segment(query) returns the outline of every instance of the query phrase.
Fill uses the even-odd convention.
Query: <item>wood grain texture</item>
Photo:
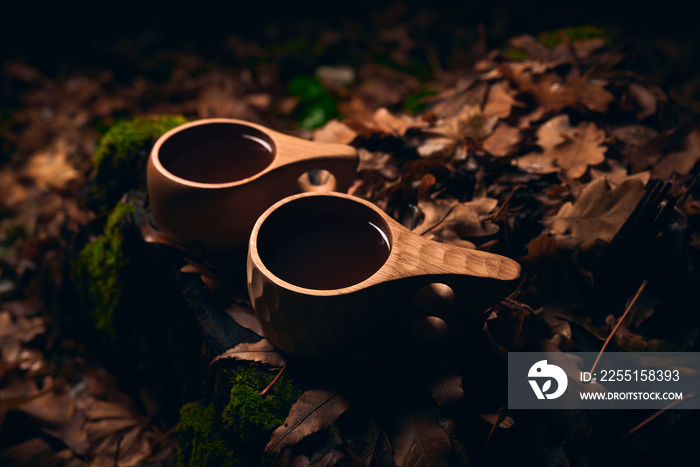
[[[400,345],[409,339],[411,325],[418,319],[428,316],[437,316],[447,323],[448,335],[458,335],[469,329],[480,330],[486,318],[485,310],[513,291],[520,276],[519,263],[503,256],[434,242],[406,229],[370,202],[340,193],[306,193],[289,197],[275,204],[263,214],[254,227],[250,241],[247,267],[249,296],[266,335],[275,346],[289,353],[304,357],[317,357],[347,351],[350,345]],[[256,238],[265,219],[279,207],[312,196],[341,198],[353,201],[359,207],[380,215],[384,222],[382,228],[391,242],[391,251],[384,265],[366,280],[345,288],[329,290],[306,289],[282,280],[271,273],[260,258]],[[421,308],[422,299],[416,300],[416,292],[434,283],[445,284],[455,293],[445,307]]]
[[[168,236],[179,243],[206,251],[218,251],[225,252],[245,249],[252,228],[257,218],[271,205],[282,198],[309,188],[300,185],[298,178],[310,170],[326,170],[335,176],[335,185],[328,188],[346,191],[354,179],[359,161],[356,149],[347,145],[313,142],[276,132],[260,125],[238,120],[218,118],[194,121],[177,127],[161,136],[152,149],[147,168],[147,185],[152,212],[158,224]],[[186,180],[174,175],[165,169],[159,158],[159,152],[164,143],[174,136],[199,126],[211,124],[243,125],[264,133],[272,143],[274,150],[274,158],[270,164],[257,174],[247,178],[227,183],[203,183]]]

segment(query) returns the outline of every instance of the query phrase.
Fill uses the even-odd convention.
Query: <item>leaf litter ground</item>
[[[697,416],[673,409],[654,413],[509,413],[505,408],[504,352],[522,350],[599,350],[608,337],[619,351],[698,350],[698,216],[700,205],[692,188],[700,155],[700,134],[661,90],[642,77],[616,67],[625,53],[601,39],[570,40],[566,36],[551,47],[529,36],[514,37],[503,50],[483,55],[470,69],[438,72],[422,97],[422,113],[403,113],[397,105],[425,86],[411,75],[369,62],[350,74],[342,67],[326,69],[319,79],[324,93],[337,99],[339,117],[312,131],[295,131],[310,139],[354,144],[362,157],[357,179],[350,192],[375,203],[407,227],[437,241],[490,251],[518,259],[524,267],[522,284],[513,296],[495,305],[478,341],[437,347],[403,356],[384,357],[352,374],[314,375],[312,387],[295,402],[285,423],[273,432],[262,456],[293,465],[455,465],[514,463],[540,465],[597,465],[634,460],[638,463],[682,463],[697,456],[690,437]],[[13,155],[0,170],[2,201],[0,303],[0,423],[3,434],[2,458],[22,464],[137,465],[174,461],[174,425],[158,415],[158,402],[147,390],[125,393],[80,344],[50,329],[57,318],[56,297],[65,286],[63,251],[102,214],[86,208],[79,200],[100,131],[120,115],[181,114],[191,118],[228,117],[255,121],[290,130],[294,109],[307,104],[306,97],[290,97],[261,84],[277,80],[274,71],[205,67],[197,57],[183,54],[170,57],[176,65],[167,83],[140,81],[120,86],[108,73],[78,74],[54,81],[19,61],[5,65],[5,74],[23,86],[23,104],[3,127]],[[286,361],[265,341],[237,346],[212,359],[211,368],[230,358],[282,372]],[[183,272],[199,274],[212,294],[221,293],[222,273],[190,251]],[[242,326],[252,326],[245,297],[229,296],[227,315]],[[648,284],[622,320],[622,313],[643,282]],[[150,230],[143,240],[169,243]]]

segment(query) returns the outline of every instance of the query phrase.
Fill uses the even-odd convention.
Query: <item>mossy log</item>
[[[145,387],[156,393],[166,429],[179,422],[180,447],[177,459],[178,465],[259,465],[263,449],[273,430],[283,422],[290,408],[301,392],[301,387],[289,373],[277,379],[264,395],[260,394],[274,379],[276,372],[246,363],[223,360],[209,368],[212,359],[238,344],[258,342],[260,337],[228,316],[197,274],[180,272],[187,263],[184,252],[171,246],[145,242],[141,230],[146,225],[157,226],[150,213],[145,186],[145,164],[154,141],[166,131],[186,121],[182,116],[144,117],[118,123],[109,129],[99,144],[93,160],[93,169],[85,189],[86,204],[101,215],[78,235],[66,257],[66,283],[62,296],[64,312],[55,318],[66,332],[87,345],[119,379],[126,389],[136,393]]]

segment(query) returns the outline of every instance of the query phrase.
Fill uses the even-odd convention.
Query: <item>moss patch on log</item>
[[[123,193],[132,189],[145,189],[146,168],[147,162],[152,146],[159,137],[171,129],[188,122],[187,118],[177,115],[139,117],[115,123],[105,133],[99,142],[92,160],[93,164],[93,173],[86,192],[88,205],[93,209],[99,212],[109,208],[121,197]]]
[[[227,448],[224,439],[217,426],[215,410],[212,404],[203,406],[197,402],[193,402],[184,405],[180,411],[180,424],[178,430],[180,445],[175,465],[179,467],[192,466],[235,466],[235,454]]]
[[[81,293],[88,301],[96,329],[104,331],[111,337],[115,336],[115,331],[113,327],[113,319],[115,311],[119,306],[122,298],[126,278],[125,269],[128,262],[128,258],[124,251],[124,223],[126,218],[136,210],[133,204],[118,203],[112,212],[108,217],[102,234],[87,244],[79,251],[76,261],[76,273]]]
[[[263,450],[275,428],[283,424],[292,405],[300,395],[289,379],[283,375],[277,380],[268,394],[264,397],[259,394],[274,380],[275,374],[249,367],[241,367],[230,373],[229,380],[231,387],[228,403],[221,410],[217,410],[213,404],[205,405],[195,402],[184,405],[180,411],[181,419],[178,431],[179,446],[176,464],[180,466],[220,465],[245,467],[259,465]]]

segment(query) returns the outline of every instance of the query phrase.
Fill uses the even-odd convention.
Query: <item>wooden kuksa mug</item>
[[[277,201],[291,194],[320,189],[347,190],[354,178],[359,160],[356,149],[347,145],[313,142],[280,133],[256,124],[238,120],[218,118],[200,120],[180,125],[161,136],[154,145],[149,160],[147,172],[147,185],[151,208],[159,227],[176,242],[206,251],[223,252],[241,250],[246,247],[253,224],[265,210]],[[309,183],[307,173],[314,170],[326,170],[333,176],[330,183],[319,187]]]
[[[266,335],[277,348],[297,356],[322,358],[365,345],[372,347],[377,343],[401,344],[410,342],[414,337],[429,339],[461,334],[465,329],[481,329],[487,317],[486,310],[514,290],[521,271],[518,263],[503,256],[435,242],[408,230],[370,202],[349,195],[337,193],[305,193],[291,196],[274,204],[255,222],[250,239],[247,268],[248,290],[253,307]]]

